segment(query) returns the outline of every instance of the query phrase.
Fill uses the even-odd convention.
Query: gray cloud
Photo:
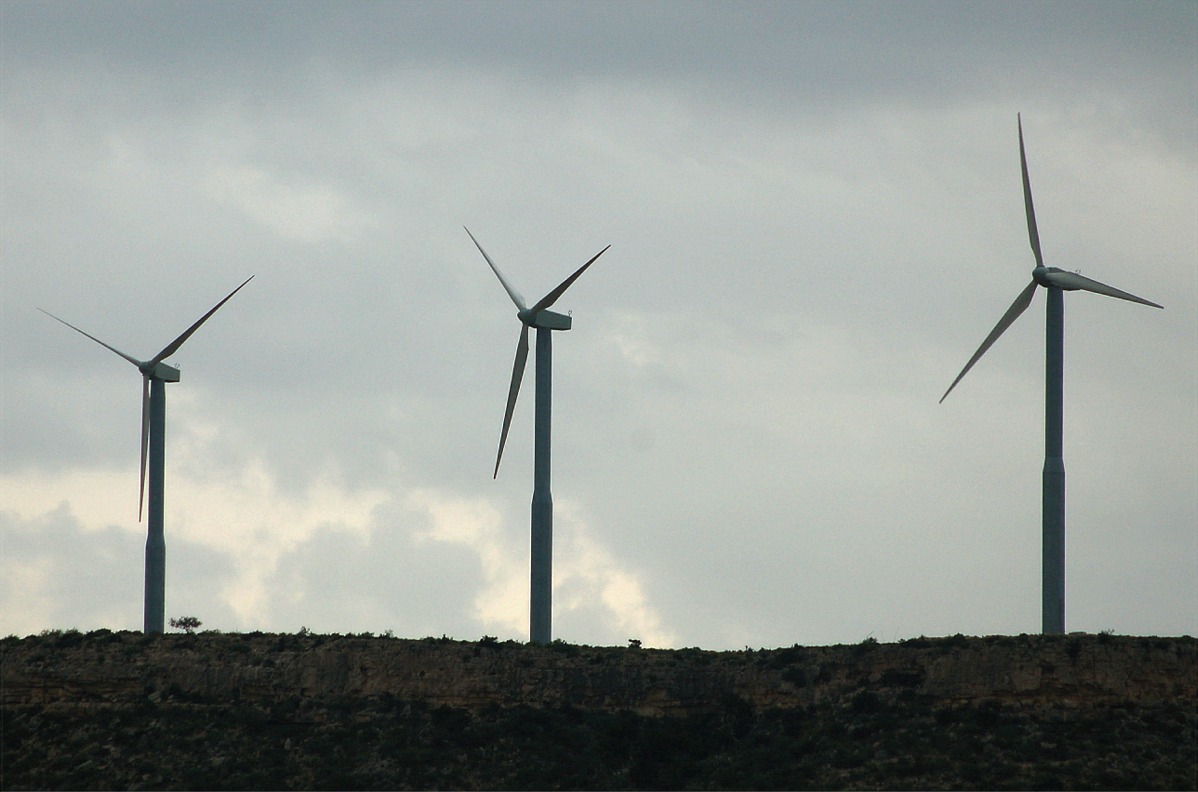
[[[927,4],[376,4],[351,7],[193,4],[75,5],[7,3],[0,12],[2,309],[0,502],[24,548],[14,569],[71,566],[71,549],[134,511],[72,485],[91,480],[136,495],[139,385],[129,364],[34,311],[40,305],[134,354],[151,355],[251,272],[258,276],[173,358],[184,370],[168,401],[170,571],[207,557],[221,582],[184,590],[212,598],[196,615],[226,627],[522,635],[476,602],[506,574],[523,586],[531,463],[531,370],[498,482],[489,479],[517,331],[511,305],[460,227],[467,224],[526,295],[542,294],[608,242],[614,246],[558,305],[575,313],[575,328],[555,343],[555,493],[559,502],[560,627],[574,640],[622,643],[634,627],[685,643],[735,647],[953,632],[1019,632],[1036,630],[1043,337],[1038,301],[942,406],[935,400],[1027,279],[1031,264],[1020,192],[1014,114],[1022,109],[1042,239],[1052,261],[1166,303],[1162,313],[1078,293],[1067,300],[1066,464],[1069,470],[1071,628],[1193,633],[1196,407],[1195,165],[1193,5]],[[438,521],[410,503],[415,491],[472,530],[452,540],[423,537]],[[253,582],[262,614],[255,623],[225,599]],[[69,592],[47,588],[47,620],[79,608]],[[40,534],[28,526],[62,518],[61,500],[70,499],[70,531]],[[96,603],[93,618],[140,607],[135,595]],[[199,527],[214,513],[226,527],[205,538]],[[138,583],[140,549],[124,575]]]

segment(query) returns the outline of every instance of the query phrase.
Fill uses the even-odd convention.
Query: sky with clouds
[[[1042,294],[941,405],[938,398],[1029,279],[1032,263],[1020,184],[1016,113],[1021,113],[1045,261],[1162,303],[1165,311],[1079,292],[1066,301],[1067,629],[1142,634],[1198,633],[1198,4],[1177,3],[441,2],[431,3],[3,2],[0,17],[0,634],[141,626],[144,526],[137,517],[140,382],[128,363],[36,311],[40,306],[134,356],[150,357],[250,274],[249,283],[170,359],[183,373],[167,390],[166,616],[197,615],[209,629],[527,638],[533,391],[531,360],[497,480],[491,476],[519,327],[512,304],[463,229],[466,225],[531,302],[608,244],[612,246],[554,306],[575,320],[554,342],[554,636],[575,643],[734,648],[1039,631],[1044,302]]]

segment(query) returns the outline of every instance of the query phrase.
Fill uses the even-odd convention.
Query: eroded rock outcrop
[[[604,788],[887,788],[1195,787],[1198,783],[1198,642],[1190,638],[1141,638],[1100,635],[917,639],[907,642],[732,652],[617,648],[351,636],[232,634],[150,636],[102,631],[85,635],[71,632],[0,641],[0,706],[4,719],[0,788],[388,787],[397,788],[597,787]]]
[[[883,694],[905,692],[961,703],[981,700],[1155,703],[1195,699],[1198,694],[1198,643],[1194,640],[1097,636],[918,639],[899,643],[731,652],[564,646],[539,647],[506,642],[468,642],[308,635],[216,634],[145,636],[135,633],[67,634],[58,637],[3,641],[2,704],[88,703],[166,694],[201,700],[263,700],[291,696],[329,698],[385,695],[468,709],[497,705],[561,706],[660,715],[707,712],[733,699],[758,707],[787,708],[846,700],[867,688]]]

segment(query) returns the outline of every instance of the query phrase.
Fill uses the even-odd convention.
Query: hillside
[[[730,652],[573,646],[349,636],[202,633],[153,637],[105,631],[56,633],[0,641],[3,727],[0,788],[410,788],[855,788],[1194,788],[1198,783],[1198,642],[1191,638],[1143,638],[1096,635],[918,639],[897,643]]]

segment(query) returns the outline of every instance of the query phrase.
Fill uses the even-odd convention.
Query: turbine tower
[[[136,366],[142,375],[142,420],[138,520],[141,521],[148,469],[149,481],[148,533],[145,556],[145,582],[143,628],[145,633],[160,633],[164,632],[165,568],[165,547],[163,523],[164,496],[166,384],[180,381],[180,370],[162,361],[178,350],[201,325],[254,277],[252,275],[152,358],[144,361],[134,358],[60,318],[39,308],[44,313],[108,349]]]
[[[1017,114],[1023,189],[1029,238],[1036,264],[1031,281],[1018,296],[940,399],[941,404],[957,384],[998,338],[1028,307],[1038,286],[1047,289],[1046,326],[1045,451],[1042,486],[1042,633],[1062,635],[1065,631],[1065,472],[1063,460],[1063,292],[1080,290],[1160,308],[1157,304],[1075,273],[1044,265],[1034,211],[1020,118]]]
[[[528,352],[528,332],[530,327],[537,329],[534,452],[534,487],[531,511],[530,636],[532,643],[547,644],[551,641],[552,586],[552,535],[553,509],[550,485],[551,461],[551,387],[552,363],[551,332],[570,330],[572,317],[548,310],[585,270],[607,250],[607,246],[531,307],[527,306],[523,298],[501,272],[472,234],[466,230],[517,308],[521,326],[493,477],[497,475],[522,379]]]

